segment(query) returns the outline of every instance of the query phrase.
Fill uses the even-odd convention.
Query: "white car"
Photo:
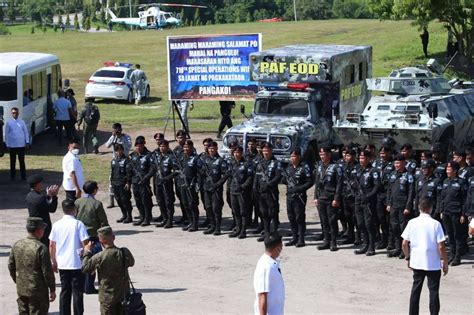
[[[130,64],[116,63],[104,63],[108,66],[99,69],[91,76],[87,82],[85,93],[85,97],[94,100],[95,98],[110,99],[125,100],[129,103],[133,103],[134,97],[132,82],[130,79],[131,74],[133,71]],[[145,90],[143,94],[145,99],[149,97],[150,93],[149,81],[146,81]]]

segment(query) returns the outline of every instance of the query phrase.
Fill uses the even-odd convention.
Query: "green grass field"
[[[61,59],[63,78],[69,78],[76,93],[76,97],[80,105],[84,95],[84,90],[88,77],[107,60],[140,63],[151,82],[151,92],[152,100],[143,106],[137,107],[132,105],[109,102],[99,104],[102,118],[99,128],[107,131],[113,122],[120,122],[129,130],[153,127],[157,130],[162,130],[168,111],[166,37],[178,35],[254,33],[262,33],[263,49],[292,44],[352,44],[373,46],[373,76],[387,75],[392,69],[397,67],[425,63],[418,30],[407,21],[347,20],[328,20],[324,21],[307,21],[293,22],[232,24],[205,26],[158,31],[128,31],[108,33],[79,33],[72,31],[61,34],[50,29],[44,34],[37,28],[35,34],[30,34],[31,25],[14,26],[10,28],[12,35],[0,37],[0,51],[27,51],[51,53],[56,55]],[[189,113],[191,131],[216,131],[219,119],[219,109],[216,102],[196,102],[195,109]],[[429,53],[444,60],[446,33],[441,24],[432,24],[429,29],[430,33]],[[0,167],[7,168],[7,159],[3,158],[0,162]],[[234,114],[237,123],[241,117],[236,109]],[[42,168],[41,161],[37,167]]]

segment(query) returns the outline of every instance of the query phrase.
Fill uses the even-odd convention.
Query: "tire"
[[[127,97],[127,101],[129,104],[133,104],[134,102],[133,93],[131,89],[130,89]]]

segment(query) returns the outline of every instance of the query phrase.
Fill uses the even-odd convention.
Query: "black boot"
[[[305,230],[306,230],[305,226],[300,226],[298,229],[298,240],[296,244],[296,247],[300,248],[305,246]]]
[[[131,211],[132,212],[131,210],[126,212],[126,217],[124,221],[122,222],[126,224],[129,223],[133,222],[132,217]]]
[[[264,229],[263,223],[262,222],[258,225],[257,229],[252,233],[255,234],[260,234]]]
[[[106,208],[108,209],[116,207],[115,206],[114,200],[114,196],[113,195],[109,195],[109,206],[108,204]]]
[[[207,217],[206,220],[197,226],[200,228],[208,228],[211,222],[210,221]]]
[[[238,237],[240,239],[244,239],[246,238],[246,234],[247,222],[248,219],[244,217],[242,220],[242,225],[240,231],[240,233]]]
[[[263,219],[263,228],[264,233],[258,238],[257,239],[258,242],[263,242],[265,238],[265,236],[269,234],[270,224],[269,220],[267,219]]]
[[[120,223],[124,222],[127,217],[127,215],[125,211],[122,211],[122,217],[119,219],[115,221],[118,223]]]
[[[371,235],[369,235],[369,240],[368,249],[366,253],[366,256],[372,256],[376,254],[375,251],[375,236]]]
[[[222,213],[219,217],[219,215],[216,216],[215,222],[216,220],[215,229],[213,235],[217,236],[220,235],[221,235],[221,229]]]
[[[286,246],[293,246],[297,244],[298,234],[298,233],[296,228],[292,227],[291,229],[292,235],[292,239],[284,244]]]
[[[326,250],[330,248],[330,244],[328,240],[326,240],[323,242],[324,243],[318,246],[317,247],[318,250]]]
[[[207,235],[209,234],[213,234],[215,230],[215,226],[216,225],[212,224],[202,233]]]
[[[332,239],[334,240],[331,240],[330,249],[330,251],[334,251],[333,252],[338,250],[336,239]]]
[[[143,217],[139,219],[138,220],[138,221],[133,222],[134,227],[135,226],[139,226],[140,225],[144,222],[144,218]]]
[[[192,224],[190,229],[188,229],[188,232],[191,232],[198,231],[199,217],[199,213],[200,212],[196,211],[189,214],[191,214],[191,220]]]

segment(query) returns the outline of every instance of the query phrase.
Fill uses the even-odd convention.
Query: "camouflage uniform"
[[[125,295],[129,290],[129,281],[128,268],[134,265],[135,261],[133,256],[127,248],[120,248],[113,246],[106,248],[101,252],[93,256],[91,252],[85,250],[82,266],[82,272],[86,273],[90,273],[97,269],[99,280],[99,298],[101,313],[103,315],[114,315],[121,314],[122,310],[121,303]]]
[[[11,277],[16,284],[18,296],[17,302],[20,314],[35,314],[40,315],[48,313],[49,305],[49,291],[55,292],[55,278],[52,269],[50,256],[47,247],[37,239],[29,235],[26,239],[17,242],[13,245],[9,258],[8,267]]]

